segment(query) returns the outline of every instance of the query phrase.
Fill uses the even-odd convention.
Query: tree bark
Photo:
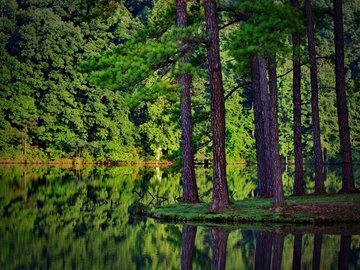
[[[178,81],[180,86],[181,96],[181,129],[182,133],[181,137],[182,159],[182,173],[183,195],[183,202],[194,203],[199,202],[198,191],[195,178],[194,159],[192,145],[192,126],[191,103],[191,75],[186,72],[182,72],[178,77]],[[176,8],[177,10],[177,25],[180,27],[187,27],[187,19],[186,0],[177,0]],[[188,63],[188,57],[183,47],[186,42],[184,39],[179,46],[180,48],[181,65]]]
[[[293,128],[294,136],[294,145],[295,165],[294,188],[294,195],[299,196],[304,195],[303,178],[304,173],[303,170],[303,156],[302,152],[301,117],[301,64],[298,50],[300,49],[300,37],[299,33],[292,33],[293,57],[293,104],[294,124]],[[300,5],[298,0],[291,0],[292,5],[295,9],[299,9]]]
[[[265,168],[267,175],[265,183],[265,196],[273,196],[273,187],[272,170],[272,166],[270,162],[271,158],[270,147],[271,149],[270,134],[270,109],[268,88],[268,84],[266,70],[266,63],[264,58],[259,58],[259,63],[260,85],[260,91],[262,110],[263,125],[264,133],[264,144],[263,153],[265,160]]]
[[[230,207],[230,199],[229,201],[226,173],[225,138],[225,109],[223,85],[219,49],[219,37],[217,21],[216,2],[215,0],[205,0],[204,5],[206,25],[206,30],[209,37],[207,47],[208,68],[210,87],[211,109],[212,141],[213,141],[213,184],[212,201],[210,207],[210,211],[215,212],[220,212]]]
[[[214,228],[210,228],[211,239],[212,243],[212,269],[215,270],[224,270],[226,267],[226,255],[227,243],[229,232],[227,229],[219,227],[212,227]]]
[[[318,93],[317,66],[316,59],[316,52],[314,30],[314,26],[311,0],[305,0],[305,12],[307,23],[308,49],[309,54],[310,70],[311,92],[312,123],[313,137],[313,147],[315,167],[315,194],[325,194],[324,180],[322,172],[323,163],[320,136],[320,120],[319,116]]]
[[[191,270],[192,268],[192,260],[195,249],[195,240],[196,236],[197,228],[196,226],[187,225],[183,225],[182,238],[182,250],[181,265],[181,269],[184,270]]]
[[[342,163],[342,188],[341,192],[346,193],[356,192],[352,166],[352,158],[350,140],[350,130],[349,125],[347,103],[345,83],[344,54],[344,38],[343,21],[342,0],[333,0],[334,10],[334,21],[335,55],[336,90],[336,94],[338,117],[340,144]]]
[[[300,270],[301,268],[302,247],[302,234],[295,234],[294,241],[293,256],[293,260],[292,269],[295,270]]]
[[[281,164],[279,150],[278,120],[278,91],[277,87],[276,66],[276,62],[273,57],[269,57],[268,61],[269,71],[269,79],[270,101],[270,109],[269,113],[270,119],[270,138],[269,136],[270,144],[270,159],[272,163],[271,175],[271,179],[273,182],[273,196],[274,194],[273,203],[273,207],[281,207],[285,206],[285,202],[283,188],[281,169]]]
[[[266,168],[266,161],[265,156],[263,153],[265,147],[264,136],[264,130],[262,112],[262,108],[260,92],[260,85],[259,62],[257,56],[254,56],[252,60],[251,67],[252,86],[253,94],[254,119],[255,131],[256,148],[257,168],[258,179],[259,189],[259,195],[262,197],[266,195],[266,177],[267,173]]]

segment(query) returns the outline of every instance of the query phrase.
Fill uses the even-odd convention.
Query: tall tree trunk
[[[265,168],[267,175],[265,185],[266,189],[265,196],[273,196],[273,184],[274,182],[272,178],[272,171],[273,167],[270,161],[271,159],[271,154],[270,147],[271,149],[270,136],[270,104],[268,89],[268,84],[266,70],[266,63],[264,58],[259,58],[259,63],[260,85],[260,91],[262,110],[263,123],[264,135],[264,144],[263,153],[265,160]]]
[[[295,270],[300,270],[301,268],[302,247],[302,234],[295,234],[294,241],[293,256],[293,260],[292,269]]]
[[[314,37],[314,26],[311,0],[305,0],[305,11],[307,23],[308,48],[310,64],[311,95],[312,120],[313,138],[313,147],[315,166],[315,194],[325,194],[324,180],[322,172],[323,163],[322,156],[320,136],[320,120],[319,116],[318,95],[317,65],[316,60],[315,35]]]
[[[196,236],[197,228],[196,226],[187,225],[183,225],[182,238],[182,250],[181,265],[181,269],[184,270],[191,270],[192,268],[192,260],[195,248],[195,240]]]
[[[181,138],[182,158],[182,173],[183,195],[183,202],[194,203],[199,202],[198,191],[195,178],[194,159],[192,145],[192,126],[191,103],[191,75],[187,72],[183,72],[178,76],[178,80],[181,90],[181,126],[182,134]],[[177,25],[180,27],[187,27],[187,19],[186,0],[177,0],[176,8],[177,10]],[[187,42],[184,40],[180,46],[181,65],[188,64],[188,57],[186,53],[183,49],[183,45]]]
[[[227,243],[229,232],[226,228],[216,227],[212,227],[214,228],[210,228],[211,239],[212,243],[212,269],[215,270],[224,270],[226,267],[226,255]]]
[[[254,119],[255,129],[256,151],[257,165],[257,169],[259,188],[259,193],[261,197],[266,196],[266,175],[267,175],[265,154],[264,156],[263,152],[265,147],[264,134],[264,130],[262,112],[262,108],[260,90],[260,85],[259,62],[257,56],[254,56],[252,60],[251,67],[252,86],[253,94]]]
[[[292,33],[293,57],[293,102],[294,106],[293,110],[294,118],[294,124],[293,128],[294,136],[294,144],[295,166],[294,189],[294,195],[299,196],[304,195],[303,178],[304,173],[303,170],[303,156],[302,152],[301,121],[301,67],[299,54],[300,44],[300,37],[299,33]],[[300,5],[298,0],[291,0],[292,5],[295,9],[299,9]]]
[[[229,201],[226,173],[225,138],[225,109],[223,85],[219,49],[219,37],[217,21],[216,2],[215,0],[205,0],[204,5],[206,25],[206,30],[209,37],[207,47],[208,69],[210,85],[211,109],[212,140],[213,142],[213,185],[212,202],[209,210],[215,212],[220,212],[230,207],[230,199]]]
[[[283,188],[281,169],[281,164],[279,150],[278,120],[278,96],[276,68],[276,62],[273,57],[269,57],[268,61],[269,71],[269,79],[270,101],[270,138],[270,159],[272,163],[271,176],[273,183],[273,195],[274,193],[273,206],[276,207],[281,207],[285,206],[285,202]]]
[[[321,251],[322,247],[322,235],[320,234],[315,234],[314,237],[314,241],[313,258],[312,269],[315,270],[319,270],[320,268]]]
[[[341,235],[340,252],[339,250],[338,261],[338,269],[344,270],[349,269],[349,261],[351,250],[351,235]]]
[[[336,93],[338,116],[339,131],[342,165],[342,188],[341,192],[347,193],[356,192],[354,181],[352,166],[352,158],[350,140],[350,131],[348,117],[347,100],[346,95],[344,61],[344,38],[343,21],[342,0],[333,0],[334,10],[334,26],[335,48],[335,61],[336,83]]]
[[[281,268],[282,258],[284,243],[284,234],[279,233],[275,233],[274,238],[273,260],[272,263],[272,270],[280,270]]]

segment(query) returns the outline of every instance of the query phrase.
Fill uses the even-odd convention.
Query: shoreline
[[[322,225],[345,224],[360,224],[360,194],[332,194],[334,195],[316,196],[310,195],[299,197],[286,197],[286,207],[279,209],[274,209],[271,207],[272,199],[251,198],[240,201],[233,202],[231,209],[225,211],[221,213],[208,213],[209,203],[189,204],[174,204],[153,209],[147,212],[148,216],[159,221],[174,222],[192,222],[218,224],[277,224],[300,225]]]

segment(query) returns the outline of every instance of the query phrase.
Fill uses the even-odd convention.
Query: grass
[[[153,217],[164,221],[214,223],[264,223],[281,224],[285,223],[300,224],[323,224],[350,223],[360,223],[360,194],[336,194],[338,195],[314,196],[292,197],[286,198],[286,207],[277,210],[272,208],[272,199],[250,198],[240,201],[233,202],[231,209],[221,213],[208,213],[209,203],[189,204],[173,204],[150,210],[148,214]]]

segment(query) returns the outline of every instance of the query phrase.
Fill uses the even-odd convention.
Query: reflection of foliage
[[[181,226],[160,224],[146,219],[133,220],[128,210],[139,200],[145,206],[151,202],[152,198],[149,194],[167,198],[166,203],[173,203],[180,194],[180,173],[169,173],[165,168],[129,166],[125,167],[109,167],[89,166],[78,168],[11,166],[2,166],[0,170],[0,213],[1,217],[0,230],[2,237],[0,244],[0,263],[5,269],[26,268],[72,268],[101,269],[110,268],[133,269],[137,268],[154,269],[178,269],[181,264]],[[234,230],[229,235],[227,255],[227,268],[252,268],[255,251],[255,241],[252,231]],[[228,166],[229,188],[236,200],[250,195],[252,190],[256,188],[256,168],[252,166]],[[211,241],[208,229],[200,227],[197,231],[193,261],[194,269],[211,268]],[[196,172],[202,200],[210,202],[211,197],[211,169],[197,168]],[[323,240],[323,254],[329,254],[329,261],[323,262],[325,266],[336,265],[339,242],[339,236],[325,236]],[[304,235],[303,263],[307,268],[311,266],[313,236]],[[328,177],[326,184],[328,191],[337,191],[339,187],[339,168],[329,168]],[[287,234],[285,241],[283,264],[287,269],[291,266],[293,237]],[[360,250],[360,238],[352,236],[352,250]],[[134,191],[142,192],[146,195],[140,200]],[[355,269],[359,255],[355,255],[353,262]],[[290,167],[288,173],[292,173]]]

